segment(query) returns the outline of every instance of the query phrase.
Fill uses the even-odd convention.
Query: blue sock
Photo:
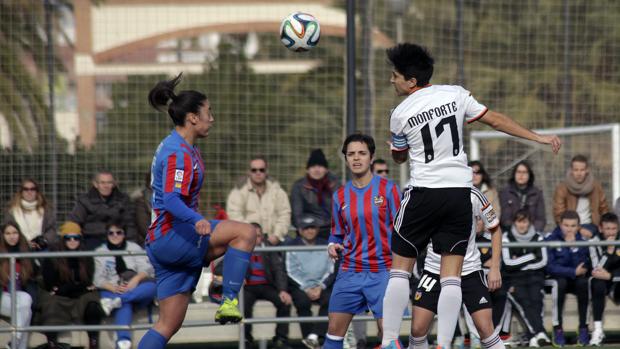
[[[168,340],[159,333],[153,329],[149,329],[145,334],[141,340],[138,345],[138,349],[164,349]]]
[[[343,342],[344,338],[327,334],[322,348],[325,349],[343,349]]]
[[[245,278],[251,255],[251,253],[233,248],[229,246],[224,256],[223,265],[223,297],[230,299],[236,298],[240,290]]]

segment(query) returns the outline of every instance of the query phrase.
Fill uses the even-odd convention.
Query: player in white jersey
[[[384,299],[384,332],[382,342],[383,348],[399,348],[398,337],[403,312],[407,305],[409,297],[409,280],[418,252],[427,247],[429,240],[433,241],[433,250],[442,255],[440,271],[441,290],[437,312],[439,318],[437,339],[440,346],[448,348],[451,343],[462,299],[460,274],[472,224],[470,193],[472,176],[463,147],[463,127],[465,123],[479,120],[495,129],[517,137],[549,145],[556,154],[562,144],[556,135],[540,135],[521,126],[505,115],[489,110],[461,86],[429,85],[434,62],[426,50],[419,45],[404,43],[387,50],[387,56],[393,67],[391,82],[399,96],[407,96],[392,112],[390,123],[392,138],[392,157],[399,164],[409,159],[411,177],[408,187],[404,190],[402,203],[395,222],[392,243],[393,262],[388,285]]]
[[[476,235],[475,225],[472,227],[464,260],[462,274],[462,286],[463,302],[468,312],[471,316],[478,331],[484,348],[504,348],[502,341],[494,332],[494,327],[492,319],[492,306],[490,292],[500,288],[502,280],[500,272],[502,235],[499,226],[499,221],[493,207],[484,194],[472,186],[471,193],[472,219],[482,221],[486,229],[492,233],[492,249],[491,266],[487,277],[483,272],[480,257],[480,253],[475,243]],[[429,244],[424,264],[424,272],[418,284],[413,300],[413,317],[409,345],[409,349],[428,349],[427,335],[438,305],[440,289],[439,277],[441,264],[441,256],[433,251],[433,246]]]

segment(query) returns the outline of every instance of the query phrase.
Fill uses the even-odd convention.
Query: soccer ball
[[[298,52],[307,51],[318,44],[320,36],[320,26],[318,20],[312,15],[300,12],[293,12],[283,20],[280,27],[280,38],[283,44],[290,50]]]

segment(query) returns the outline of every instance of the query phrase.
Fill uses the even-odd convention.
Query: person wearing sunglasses
[[[90,325],[100,324],[104,314],[100,304],[100,298],[99,293],[93,283],[94,267],[93,257],[61,257],[59,258],[45,258],[42,265],[43,288],[39,293],[40,311],[37,315],[36,323],[43,326],[54,325],[64,325],[75,323]],[[59,234],[61,238],[61,242],[55,250],[63,252],[78,251],[83,251],[83,235],[79,224],[68,220],[60,228]],[[99,331],[87,331],[89,342],[88,349],[99,349]],[[58,332],[47,332],[47,348],[58,348]]]
[[[101,304],[107,316],[113,313],[116,325],[129,325],[132,321],[133,309],[149,305],[156,296],[156,285],[154,281],[154,271],[146,256],[142,255],[126,255],[124,256],[105,256],[95,257],[95,264],[94,285],[100,289]],[[127,240],[124,226],[119,222],[111,222],[106,225],[107,241],[95,250],[99,252],[117,251],[144,252],[138,244]],[[131,331],[119,330],[117,334],[116,349],[130,349],[132,345]]]
[[[32,250],[45,250],[49,244],[54,244],[58,242],[58,237],[56,231],[56,225],[55,212],[43,193],[41,192],[39,184],[33,178],[25,178],[21,182],[19,187],[10,201],[5,214],[6,222],[14,224],[18,227],[29,243]]]
[[[371,166],[372,173],[383,178],[388,178],[389,174],[389,170],[387,162],[384,159],[378,158],[373,161],[373,162]]]
[[[286,238],[291,221],[291,208],[287,194],[282,188],[278,182],[269,178],[267,160],[262,156],[255,156],[250,161],[247,175],[230,193],[227,200],[226,209],[229,219],[248,223],[255,222],[262,226],[271,245],[277,245]]]

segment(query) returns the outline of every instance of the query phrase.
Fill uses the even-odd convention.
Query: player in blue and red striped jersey
[[[146,251],[155,271],[160,312],[158,321],[144,336],[139,344],[138,349],[163,349],[168,341],[179,329],[183,321],[190,299],[204,266],[217,257],[224,255],[223,268],[223,301],[216,313],[216,321],[223,323],[240,321],[242,317],[237,307],[237,295],[243,282],[257,235],[251,225],[232,221],[208,221],[198,211],[198,202],[204,176],[205,166],[195,142],[207,136],[214,121],[209,102],[204,94],[197,91],[188,90],[175,94],[174,90],[181,77],[180,73],[175,79],[158,83],[149,93],[149,103],[158,110],[166,109],[176,128],[159,145],[153,159],[151,173],[153,193],[152,206],[152,222],[146,236]]]
[[[329,325],[323,348],[330,349],[343,348],[343,338],[354,315],[369,309],[377,320],[380,330],[382,326],[383,304],[384,293],[389,279],[389,272],[391,265],[391,236],[393,228],[393,221],[400,204],[400,196],[398,186],[387,179],[372,174],[371,165],[375,151],[375,144],[372,137],[358,133],[347,136],[342,149],[347,166],[352,174],[352,179],[333,194],[332,226],[328,250],[330,257],[340,260],[340,270],[334,285],[329,304]]]

